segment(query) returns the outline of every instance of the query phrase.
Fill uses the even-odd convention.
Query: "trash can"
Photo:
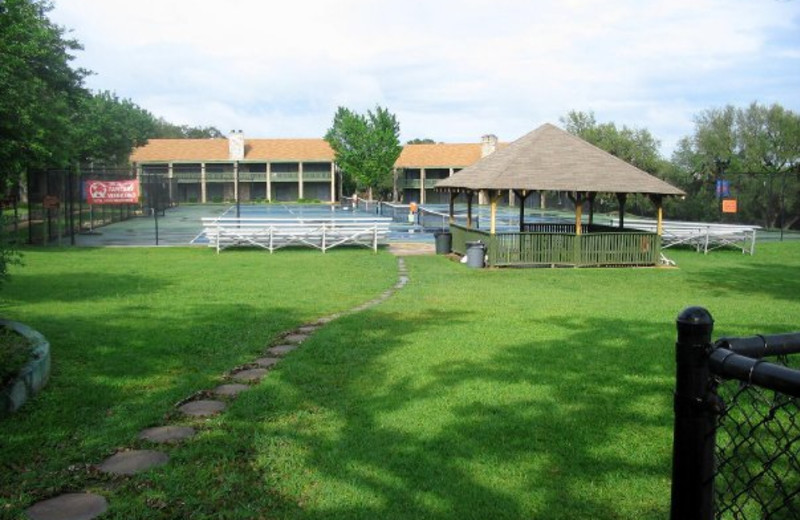
[[[445,255],[450,253],[452,249],[452,234],[448,231],[438,231],[434,232],[435,242],[435,251],[437,255]]]
[[[466,248],[467,266],[474,268],[484,268],[485,248],[485,244],[479,240],[474,242],[466,242]]]

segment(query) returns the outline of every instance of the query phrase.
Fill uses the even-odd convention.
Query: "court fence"
[[[800,519],[800,416],[797,411],[800,394],[800,332],[736,338],[724,338],[712,343],[713,319],[708,311],[701,307],[689,307],[677,317],[677,357],[671,503],[671,520],[750,519]]]

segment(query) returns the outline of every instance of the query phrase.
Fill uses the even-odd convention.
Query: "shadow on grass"
[[[450,325],[478,318],[477,314],[434,312],[412,323],[396,315],[374,312],[345,318],[321,332],[267,383],[268,393],[248,403],[249,414],[258,399],[270,399],[256,416],[230,418],[234,421],[264,421],[263,431],[254,438],[268,485],[276,490],[271,506],[278,516],[316,518],[664,518],[668,511],[671,438],[672,346],[674,338],[670,324],[655,330],[651,322],[559,319],[544,325],[564,330],[562,342],[540,340],[504,345],[500,335],[489,348],[496,353],[489,362],[467,350],[430,361],[421,356],[405,377],[394,377],[388,357],[415,346],[408,339],[423,333],[440,334]],[[488,338],[475,338],[475,344],[487,344]],[[530,394],[520,393],[520,387],[530,388]]]
[[[168,279],[160,277],[150,277],[139,274],[110,274],[87,270],[83,272],[71,273],[67,276],[54,274],[25,275],[24,280],[25,291],[13,291],[13,295],[9,295],[9,291],[4,291],[1,302],[8,302],[33,303],[44,301],[58,301],[69,302],[98,300],[117,296],[121,294],[134,295],[142,295],[151,294],[169,287],[170,283]],[[8,283],[15,285],[16,277],[12,277]]]
[[[180,419],[173,405],[201,390],[209,390],[220,383],[223,375],[235,366],[256,359],[274,335],[297,324],[299,319],[292,308],[220,304],[201,302],[182,309],[180,313],[157,315],[146,309],[139,311],[127,309],[104,314],[101,322],[92,316],[48,319],[40,324],[33,324],[50,340],[53,368],[51,379],[44,391],[15,414],[0,421],[0,513],[5,500],[19,511],[34,501],[67,491],[83,491],[93,477],[84,466],[98,463],[121,447],[130,445],[142,429]],[[94,284],[100,289],[115,277],[98,276]],[[39,277],[38,283],[46,283],[46,277]]]
[[[716,294],[739,293],[734,296],[745,297],[754,294],[761,294],[779,300],[797,301],[797,296],[800,292],[800,279],[797,275],[797,265],[785,265],[761,263],[749,263],[743,265],[709,268],[694,272],[693,277],[707,285],[710,292]]]

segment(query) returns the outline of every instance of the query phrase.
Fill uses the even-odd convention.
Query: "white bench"
[[[662,250],[678,245],[688,245],[694,247],[698,252],[702,251],[706,254],[710,251],[728,246],[740,249],[743,254],[754,254],[758,226],[674,221],[664,221],[662,227]],[[657,225],[655,221],[647,220],[625,219],[625,227],[656,232]]]
[[[329,249],[341,245],[357,245],[367,247],[377,251],[379,245],[386,243],[391,219],[385,218],[347,218],[341,219],[319,218],[314,219],[248,218],[222,218],[203,218],[203,228],[209,247],[214,247],[218,252],[229,247],[241,246],[262,248],[273,252],[278,249],[289,246],[310,246],[325,252]]]

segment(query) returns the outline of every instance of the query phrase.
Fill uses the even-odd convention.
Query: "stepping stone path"
[[[221,401],[211,400],[198,400],[196,401],[191,401],[180,406],[178,409],[186,415],[197,417],[201,417],[214,415],[223,411],[226,407],[225,403]]]
[[[268,353],[275,356],[282,356],[298,348],[298,345],[290,345],[279,345],[272,347],[267,350]]]
[[[156,443],[165,443],[176,442],[190,437],[195,434],[195,429],[190,427],[170,426],[162,426],[145,429],[141,432],[138,438],[142,440],[145,440]]]
[[[273,366],[278,363],[281,359],[274,357],[263,357],[265,358],[260,358],[254,361],[254,365],[255,364],[262,368],[268,368]]]
[[[215,395],[223,397],[233,397],[246,390],[250,388],[248,385],[240,384],[226,384],[217,387],[212,391]]]
[[[106,512],[108,508],[108,503],[104,497],[89,493],[70,493],[36,503],[25,511],[27,518],[34,520],[89,520]]]
[[[294,333],[293,334],[289,334],[284,337],[284,341],[290,344],[298,345],[309,338],[307,334]]]
[[[268,372],[265,368],[256,368],[254,369],[249,369],[240,371],[232,374],[232,380],[242,383],[256,382],[261,380]]]
[[[169,461],[169,456],[162,452],[147,450],[132,450],[115,454],[98,466],[99,470],[104,473],[116,475],[133,475],[165,464]]]
[[[268,369],[279,363],[282,356],[294,350],[319,328],[342,316],[362,311],[384,302],[410,281],[404,260],[401,255],[398,259],[398,280],[393,287],[375,298],[346,312],[328,315],[288,333],[282,339],[283,343],[266,350],[271,357],[262,357],[252,363],[260,368],[243,369],[229,375],[236,383],[219,385],[210,393],[223,397],[232,397],[249,388],[245,383],[257,382],[267,375]],[[105,497],[89,493],[68,493],[36,503],[27,509],[24,514],[31,520],[90,520],[106,512],[109,506]],[[130,476],[167,463],[170,457],[164,452],[148,450],[132,450],[116,453],[97,466],[100,471],[109,474]],[[145,429],[139,435],[139,439],[157,443],[172,443],[192,437],[196,433],[194,428],[181,426],[162,426]],[[204,417],[223,412],[227,406],[224,402],[213,400],[194,400],[183,404],[177,408],[186,415],[193,417]]]

